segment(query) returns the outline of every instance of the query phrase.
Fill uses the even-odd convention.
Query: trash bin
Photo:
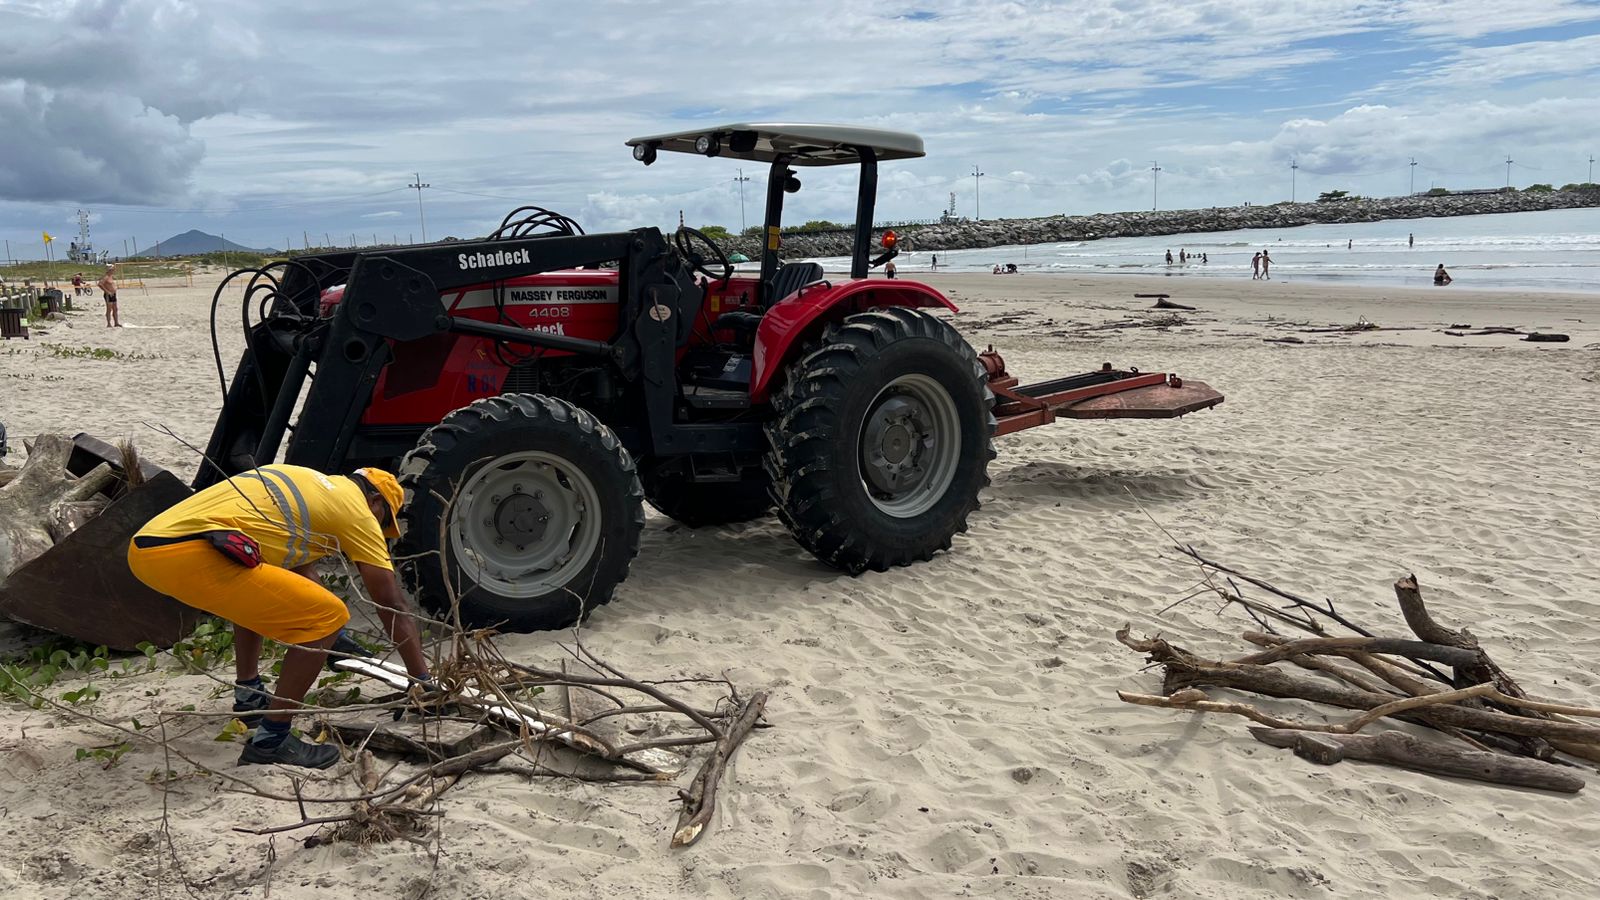
[[[46,312],[52,314],[58,314],[63,312],[63,301],[64,297],[63,292],[57,289],[46,289],[42,295],[42,301],[46,308]]]
[[[29,339],[29,334],[27,327],[23,325],[23,310],[12,308],[0,309],[0,339],[7,339],[16,338]]]

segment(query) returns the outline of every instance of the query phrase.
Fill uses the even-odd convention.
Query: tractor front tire
[[[890,308],[852,315],[827,329],[816,349],[791,364],[786,383],[772,398],[776,416],[766,429],[770,450],[765,460],[777,513],[799,543],[824,562],[853,574],[923,561],[950,547],[954,534],[966,531],[968,515],[979,506],[979,491],[989,483],[987,465],[995,457],[993,399],[974,351],[948,323],[918,309]]]
[[[739,480],[726,482],[696,482],[691,480],[682,460],[655,460],[640,464],[640,477],[647,502],[657,510],[678,522],[691,528],[741,523],[762,518],[770,513],[772,506],[766,473],[760,468],[742,470]]]
[[[450,621],[456,599],[462,625],[520,632],[565,628],[586,618],[594,608],[609,601],[638,551],[644,522],[641,487],[631,458],[612,431],[586,411],[565,401],[537,394],[509,394],[480,400],[452,412],[428,431],[399,465],[399,480],[408,495],[399,518],[403,536],[395,551],[405,582],[427,610]]]

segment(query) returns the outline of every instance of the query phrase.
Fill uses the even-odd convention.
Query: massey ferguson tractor
[[[484,240],[299,256],[268,270],[248,270],[244,314],[246,341],[193,489],[277,460],[337,473],[372,464],[395,469],[407,493],[396,557],[405,582],[425,607],[439,614],[457,602],[464,623],[518,631],[567,627],[610,599],[640,547],[645,502],[687,526],[720,525],[775,514],[804,548],[831,566],[852,573],[908,565],[948,549],[978,505],[997,436],[1067,417],[1172,417],[1219,404],[1223,397],[1200,383],[1112,368],[1020,386],[996,352],[977,353],[948,321],[955,305],[928,284],[868,276],[897,250],[875,250],[872,227],[879,162],[923,157],[923,141],[913,134],[828,125],[736,124],[628,140],[635,159],[649,166],[665,151],[769,163],[760,273],[736,272],[721,248],[693,228],[586,234],[572,219],[535,207],[518,208]],[[860,174],[849,275],[832,277],[817,263],[781,260],[784,195],[800,190],[798,168],[858,165]],[[143,590],[120,562],[129,533],[183,492],[156,479],[126,495],[69,539],[104,548],[98,594],[121,596],[125,616]],[[31,622],[22,593],[48,579],[83,577],[83,559],[67,562],[61,545],[13,575],[1,591],[8,613]],[[84,466],[115,457],[104,444],[85,439]]]

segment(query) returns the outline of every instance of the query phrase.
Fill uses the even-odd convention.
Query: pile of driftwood
[[[744,697],[727,678],[677,677],[661,681],[637,680],[594,654],[577,637],[566,647],[575,665],[546,668],[515,663],[500,654],[489,631],[456,631],[435,671],[435,688],[423,693],[398,666],[357,657],[341,660],[336,666],[404,689],[345,710],[325,708],[319,722],[346,744],[354,759],[355,794],[322,796],[317,803],[351,804],[344,813],[311,817],[297,791],[301,820],[271,827],[234,829],[255,834],[273,834],[314,826],[334,826],[307,840],[308,845],[336,841],[372,842],[397,839],[426,844],[426,817],[442,815],[439,798],[467,774],[493,772],[594,782],[639,782],[671,785],[690,763],[685,753],[710,748],[688,787],[675,792],[681,811],[669,845],[680,848],[695,843],[709,827],[727,765],[765,710],[767,691]],[[670,685],[719,687],[723,693],[707,709],[666,688]],[[420,771],[376,764],[372,751],[402,755],[424,763]],[[252,787],[251,792],[272,799],[289,799]]]
[[[1534,700],[1492,658],[1469,631],[1446,628],[1429,615],[1414,575],[1394,583],[1399,609],[1411,634],[1401,637],[1377,635],[1342,615],[1330,599],[1318,603],[1198,555],[1192,548],[1179,547],[1205,570],[1201,593],[1213,593],[1246,611],[1260,628],[1242,635],[1257,651],[1231,660],[1206,659],[1159,637],[1138,640],[1126,626],[1116,634],[1119,641],[1164,668],[1162,695],[1118,692],[1121,700],[1140,705],[1240,715],[1261,725],[1250,729],[1255,739],[1325,765],[1356,758],[1430,773],[1575,794],[1586,784],[1582,774],[1600,760],[1600,724],[1588,724],[1600,710]],[[1333,721],[1283,717],[1244,702],[1214,699],[1203,689],[1220,689],[1333,706],[1358,713]],[[1431,730],[1438,737],[1418,737],[1415,732],[1377,727],[1397,720]],[[1243,592],[1241,584],[1276,597],[1271,602]],[[1279,632],[1285,625],[1312,636],[1294,638]]]
[[[1542,342],[1563,343],[1570,341],[1570,335],[1550,332],[1528,332],[1515,327],[1490,326],[1476,330],[1468,330],[1474,326],[1454,323],[1449,330],[1443,330],[1444,334],[1457,337],[1470,336],[1501,335],[1521,336],[1525,342]]]

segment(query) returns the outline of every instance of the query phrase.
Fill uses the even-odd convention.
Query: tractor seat
[[[820,264],[812,262],[796,262],[782,265],[767,284],[763,298],[765,307],[770,307],[788,298],[807,286],[824,281],[824,270]]]

